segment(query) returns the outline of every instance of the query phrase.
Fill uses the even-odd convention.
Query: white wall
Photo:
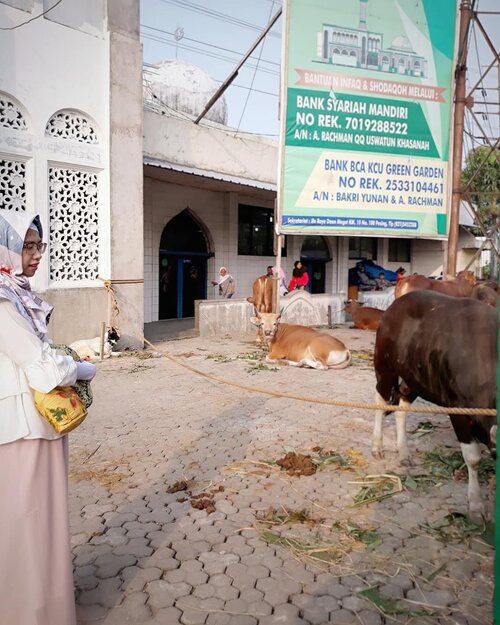
[[[139,0],[65,0],[48,14],[0,35],[0,93],[13,100],[26,118],[28,130],[20,130],[0,126],[0,157],[27,161],[26,211],[40,213],[46,236],[49,232],[49,199],[48,168],[53,165],[97,174],[98,197],[99,262],[97,271],[87,272],[88,279],[78,279],[70,272],[59,272],[70,278],[49,279],[49,253],[44,259],[32,286],[66,311],[69,306],[73,314],[54,316],[58,323],[75,327],[84,336],[95,336],[95,329],[103,319],[103,306],[92,307],[92,301],[107,298],[102,281],[96,277],[120,280],[115,289],[121,308],[120,323],[122,336],[131,335],[136,344],[142,345],[143,314],[142,183],[142,57],[139,39]],[[45,136],[46,123],[56,112],[71,111],[88,119],[97,134],[98,144],[71,138]],[[0,3],[0,18],[3,26],[16,26],[54,5],[46,0],[21,1],[9,0],[8,4]],[[67,336],[66,328],[56,328],[56,334]],[[81,240],[81,259],[85,253],[86,240]],[[134,284],[123,284],[128,277],[136,280]],[[71,261],[78,261],[78,254],[72,253]],[[80,306],[74,306],[75,299],[80,298]]]
[[[273,201],[260,199],[247,194],[213,191],[169,183],[151,178],[146,173],[144,187],[144,241],[145,291],[144,308],[145,322],[158,320],[159,247],[163,229],[171,219],[188,207],[202,223],[209,238],[215,256],[208,259],[207,294],[209,299],[217,298],[217,289],[211,286],[210,281],[216,278],[220,266],[226,266],[231,274],[235,277],[237,285],[237,297],[248,297],[251,293],[251,286],[256,276],[265,273],[267,265],[274,263],[274,257],[237,256],[238,227],[238,203],[252,204],[268,208],[273,208]]]
[[[2,32],[0,40],[0,91],[16,100],[27,119],[28,131],[0,128],[0,152],[4,155],[20,156],[27,159],[28,166],[27,211],[40,213],[44,230],[48,233],[48,168],[50,164],[68,165],[99,172],[100,205],[103,215],[109,210],[109,140],[109,46],[106,22],[101,19],[100,30],[93,35],[41,18],[14,30]],[[82,113],[92,121],[98,131],[99,145],[93,145],[44,136],[47,121],[61,109],[71,109]],[[15,25],[28,19],[26,12],[1,4],[0,13],[3,26]],[[61,284],[49,284],[47,256],[33,284],[36,289],[59,288]],[[76,17],[86,10],[78,0],[64,0]],[[104,249],[101,255],[102,271],[105,272],[109,264],[109,256]],[[44,2],[36,0],[33,7],[33,15],[44,11]],[[101,236],[106,238],[107,233],[102,231]],[[99,2],[104,7],[104,0]]]
[[[227,128],[218,124],[204,121],[197,126],[190,120],[161,115],[148,109],[144,111],[144,155],[169,162],[201,169],[276,185],[278,161],[278,149],[277,142],[266,138],[247,135],[236,136]]]

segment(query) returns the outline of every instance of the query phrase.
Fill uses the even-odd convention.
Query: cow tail
[[[347,350],[347,358],[343,362],[336,365],[332,365],[328,368],[335,369],[343,369],[349,366],[351,362],[352,358],[352,356],[350,350]]]
[[[388,404],[393,406],[398,405],[399,405],[402,394],[400,388],[399,381],[392,387],[389,399]],[[392,411],[385,411],[385,416],[389,415]]]

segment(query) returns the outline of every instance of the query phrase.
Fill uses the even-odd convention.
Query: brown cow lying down
[[[497,373],[497,310],[469,298],[456,298],[425,290],[408,294],[396,300],[383,315],[376,337],[374,356],[377,395],[376,402],[407,407],[418,397],[441,406],[450,407],[495,409],[496,405]],[[478,478],[478,465],[481,458],[479,443],[486,444],[493,453],[496,449],[496,416],[449,415],[461,448],[462,454],[468,469],[468,497],[471,516],[482,514],[484,510]],[[395,411],[397,442],[400,462],[409,462],[406,428],[406,411]],[[375,413],[372,453],[379,458],[382,454],[383,423],[384,410]]]
[[[430,290],[456,297],[469,297],[475,284],[475,277],[473,272],[469,271],[460,271],[454,280],[438,280],[427,278],[426,276],[415,274],[402,279],[400,283],[395,288],[395,299],[407,293],[418,290]]]
[[[355,300],[346,300],[344,310],[351,315],[353,322],[353,328],[365,330],[377,330],[384,311],[371,307],[364,307],[363,304]]]
[[[326,370],[330,368],[341,369],[347,367],[351,361],[351,354],[348,348],[339,340],[329,335],[304,326],[278,323],[280,316],[274,313],[258,313],[250,321],[262,329],[262,334],[268,341],[269,353],[265,360],[270,363],[280,362],[294,366],[300,367],[304,366],[322,370]]]

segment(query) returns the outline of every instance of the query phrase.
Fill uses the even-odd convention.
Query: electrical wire
[[[479,56],[479,52],[477,39],[475,23],[472,26],[472,31],[474,43],[477,65],[481,72],[481,65]],[[481,94],[483,97],[483,103],[487,112],[488,110],[488,105],[486,101],[486,93],[484,87],[484,76],[481,75],[481,79],[480,83],[481,87]],[[491,121],[488,112],[483,113],[483,118],[488,124],[491,136],[493,132]]]
[[[159,36],[142,32],[141,32],[143,39],[147,39],[153,41],[172,47],[178,48],[208,57],[233,64],[239,60],[239,57],[233,58],[207,50],[205,50],[192,46],[181,44],[178,42],[171,42]],[[263,73],[275,76],[279,76],[279,71],[272,69],[273,68],[260,67],[259,70]],[[256,67],[251,63],[247,67],[252,68]],[[236,56],[239,53],[235,52]]]
[[[169,4],[192,11],[193,12],[200,14],[234,25],[260,32],[263,30],[263,27],[245,21],[234,17],[226,13],[216,11],[185,0],[160,0],[161,2]],[[279,33],[271,32],[269,34],[274,37],[280,37]]]
[[[159,100],[157,96],[153,93],[151,87],[145,80],[143,84],[144,89],[149,93],[149,100],[146,98],[144,102],[146,107],[155,112],[172,117],[175,117],[187,121],[194,122],[193,117],[182,111],[178,110]],[[280,135],[276,133],[264,133],[260,132],[256,133],[248,131],[239,131],[240,138],[244,138],[240,135],[256,136],[260,136],[272,138],[276,138]],[[223,133],[227,135],[233,130],[231,127],[220,127],[210,124],[211,130]]]
[[[57,0],[54,5],[50,7],[46,10],[38,15],[33,17],[28,20],[17,25],[12,27],[0,27],[0,30],[5,31],[11,31],[21,27],[34,21],[46,15],[60,4],[63,0]]]
[[[241,58],[243,53],[238,51],[232,50],[228,48],[220,46],[196,39],[191,38],[183,35],[182,40],[188,41],[219,50],[230,53],[236,55],[237,58]],[[145,24],[140,24],[141,28],[145,28],[170,36],[174,36],[174,33],[155,27],[149,26]],[[275,66],[279,68],[281,63],[265,59],[261,59],[262,62]],[[169,41],[165,40],[167,42]]]
[[[237,135],[239,131],[249,100],[253,87],[259,66],[260,59],[265,45],[265,39],[261,42],[257,63],[254,71],[250,85],[250,88],[247,94],[243,107],[239,121],[237,127],[235,135]],[[271,19],[274,9],[274,3],[273,1],[268,17],[268,24]]]
[[[278,98],[280,94],[253,88],[251,89],[256,93],[258,93],[276,98]],[[155,65],[151,64],[143,63],[143,72],[152,76],[154,75],[154,71],[151,71],[150,68],[155,68]],[[241,89],[249,90],[250,88],[248,86],[234,82],[231,85],[231,87],[235,87]],[[220,86],[223,81],[218,79],[214,78],[214,81]]]

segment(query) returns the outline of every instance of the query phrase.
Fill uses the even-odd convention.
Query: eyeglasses
[[[23,250],[26,250],[29,255],[34,255],[37,251],[42,254],[46,251],[47,245],[47,243],[40,241],[38,243],[34,242],[24,243],[23,246]]]

